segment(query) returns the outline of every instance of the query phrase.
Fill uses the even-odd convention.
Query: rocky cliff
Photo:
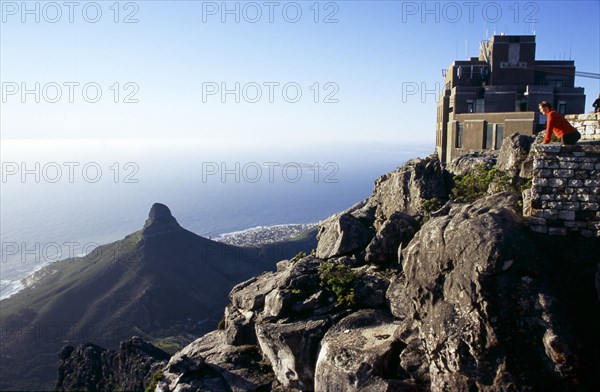
[[[444,168],[435,156],[414,160],[377,180],[370,198],[324,221],[319,229],[317,247],[311,255],[278,262],[277,271],[265,273],[235,286],[230,293],[221,329],[203,336],[173,356],[157,377],[156,391],[260,391],[272,390],[333,391],[447,391],[596,390],[600,385],[596,373],[600,366],[600,311],[598,259],[600,240],[577,237],[553,238],[529,231],[527,219],[522,216],[520,193],[500,192],[499,180],[491,183],[486,194],[474,201],[459,203],[450,198],[454,175],[469,173],[478,163],[497,168],[516,185],[522,185],[531,139],[513,135],[504,142],[501,154],[461,158]],[[435,211],[426,211],[432,200],[443,206]]]

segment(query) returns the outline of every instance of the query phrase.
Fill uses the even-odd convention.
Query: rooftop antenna
[[[569,57],[569,60],[572,60],[572,34],[570,37]]]
[[[465,58],[466,60],[469,56],[468,49],[468,42],[469,41],[465,40]]]

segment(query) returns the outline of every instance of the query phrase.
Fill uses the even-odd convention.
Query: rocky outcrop
[[[197,340],[172,357],[168,364],[164,367],[162,377],[157,381],[156,391],[269,391],[275,382],[275,378],[269,366],[264,363],[257,347],[248,345],[234,346],[227,344],[223,331],[214,331]]]
[[[514,133],[505,139],[504,139],[500,150],[498,156],[496,167],[497,169],[508,173],[513,176],[517,176],[521,170],[521,167],[523,163],[527,158],[534,140],[534,136],[521,135],[518,133]]]
[[[445,165],[445,170],[454,176],[459,175],[463,175],[474,170],[475,167],[483,164],[487,167],[491,167],[497,164],[496,163],[498,158],[498,150],[488,150],[484,151],[472,152],[461,156],[453,160]]]
[[[374,228],[379,229],[388,218],[396,212],[403,212],[412,216],[421,216],[424,212],[423,203],[427,200],[435,198],[445,200],[448,194],[441,164],[436,154],[423,158],[412,159],[396,170],[379,178],[375,182],[374,192],[368,200],[369,204],[376,206]]]
[[[401,212],[395,212],[385,221],[375,236],[366,249],[365,261],[370,264],[385,266],[399,261],[399,255],[402,247],[407,245],[410,240],[412,239],[419,228],[418,222],[411,216]]]
[[[407,374],[399,365],[399,357],[405,346],[398,337],[399,326],[388,313],[374,310],[363,310],[352,314],[343,319],[327,332],[322,341],[316,368],[314,381],[315,391],[351,391],[371,389],[376,385],[380,387],[387,386],[391,383],[397,390],[401,390],[402,380],[408,378]]]
[[[361,202],[354,206],[348,210],[329,218],[320,224],[317,236],[318,244],[316,251],[317,257],[326,259],[352,253],[365,248],[369,244],[375,233],[373,225],[375,219],[373,206]]]
[[[58,380],[55,389],[59,391],[74,391],[81,390],[103,392],[111,392],[115,390],[143,390],[148,386],[148,382],[156,372],[161,370],[169,358],[168,354],[161,350],[137,337],[133,337],[127,341],[122,342],[118,351],[108,350],[90,343],[82,345],[76,348],[72,346],[66,346],[59,352],[59,357],[62,361],[59,370]]]
[[[452,390],[553,389],[559,382],[569,386],[576,381],[575,370],[577,363],[563,320],[558,322],[556,303],[539,272],[543,269],[539,251],[527,234],[526,228],[518,214],[517,198],[511,194],[499,194],[478,201],[471,205],[457,205],[452,207],[447,216],[435,218],[425,224],[406,249],[403,267],[404,275],[391,285],[388,294],[394,316],[404,321],[405,332],[420,339],[429,365],[429,374],[432,391]]]
[[[256,325],[256,332],[260,349],[269,361],[278,380],[282,383],[283,387],[304,390],[312,390],[314,381],[314,371],[321,340],[332,322],[326,317],[322,317],[287,323],[264,323]]]

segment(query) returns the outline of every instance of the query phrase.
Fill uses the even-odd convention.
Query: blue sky
[[[1,1],[0,74],[3,96],[0,118],[1,138],[81,138],[132,139],[169,138],[269,144],[358,142],[435,143],[436,95],[407,94],[409,88],[432,91],[442,84],[441,70],[455,60],[477,55],[480,41],[495,34],[537,34],[537,59],[574,59],[578,71],[600,73],[600,2],[595,1],[508,1],[458,2],[367,1],[225,2],[181,1],[78,2],[70,9],[61,2],[27,2],[30,13],[24,12],[21,2]],[[576,78],[576,85],[586,88],[588,110],[600,91],[599,80]],[[33,89],[40,83],[40,103],[36,102],[34,93],[21,97],[22,87]],[[239,103],[234,94],[221,95],[222,87],[233,90],[239,82]],[[69,85],[73,90],[73,102],[69,102]],[[226,14],[224,7],[235,12]]]

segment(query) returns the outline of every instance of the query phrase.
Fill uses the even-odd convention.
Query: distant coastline
[[[222,234],[216,238],[212,238],[213,240],[231,245],[240,246],[257,246],[277,242],[289,240],[312,228],[316,227],[319,223],[311,223],[307,224],[282,224],[270,226],[259,226],[240,231],[231,232]]]
[[[316,227],[319,223],[311,223],[307,224],[281,224],[270,226],[258,226],[243,230],[226,233],[224,233],[215,238],[211,238],[212,240],[236,246],[247,247],[258,246],[276,242],[289,240],[312,228]],[[49,264],[40,265],[24,278],[16,280],[2,280],[0,283],[0,300],[8,298],[34,283],[35,281],[32,277],[41,269]],[[83,256],[82,254],[77,256]]]

